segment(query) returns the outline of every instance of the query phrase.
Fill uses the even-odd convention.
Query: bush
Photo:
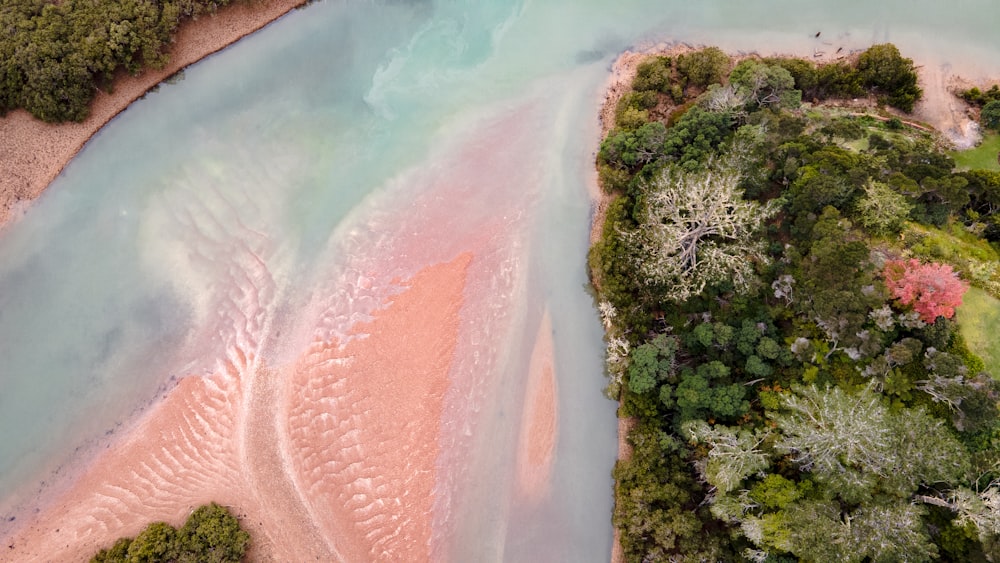
[[[1000,85],[993,85],[990,89],[983,93],[979,88],[975,87],[960,93],[959,96],[969,103],[975,106],[981,107],[991,101],[995,101],[1000,100]]]
[[[150,562],[203,563],[235,563],[241,561],[250,543],[250,535],[240,528],[238,520],[223,507],[213,502],[194,511],[183,526],[178,530],[163,522],[152,523],[133,540],[126,538],[119,539],[111,548],[102,550],[91,559],[91,563],[141,563]]]
[[[655,91],[663,93],[669,93],[670,89],[672,72],[671,61],[669,57],[658,56],[650,58],[638,65],[636,75],[632,84],[632,88],[637,91]]]
[[[680,75],[687,80],[688,84],[705,88],[714,83],[720,83],[727,74],[730,63],[729,57],[717,47],[709,47],[699,51],[679,56],[677,62],[677,68]]]
[[[873,91],[881,103],[885,103],[906,112],[912,112],[914,104],[922,97],[922,91],[917,84],[918,77],[912,59],[902,57],[898,49],[893,45],[888,43],[873,46],[860,55],[857,65],[857,69],[865,86]]]
[[[800,59],[786,58],[772,58],[764,60],[769,64],[776,65],[781,67],[788,71],[794,80],[794,88],[803,92],[803,96],[810,99],[816,97],[819,84],[817,68],[811,62]]]
[[[985,104],[981,111],[980,118],[981,125],[986,128],[996,130],[1000,130],[1000,100],[994,100]]]

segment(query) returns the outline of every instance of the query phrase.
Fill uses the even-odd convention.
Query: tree
[[[858,561],[864,560],[866,556],[874,563],[918,562],[933,560],[937,554],[936,548],[928,536],[921,519],[926,512],[924,507],[893,499],[884,499],[867,504],[850,514],[842,527],[844,541],[838,542],[849,550],[851,560]]]
[[[644,61],[637,66],[635,79],[633,79],[632,88],[637,91],[657,91],[663,93],[669,93],[672,70],[670,57],[656,56],[648,59]]]
[[[754,264],[767,262],[763,241],[756,236],[766,220],[778,210],[772,201],[765,204],[743,200],[739,186],[739,176],[727,167],[712,163],[705,171],[696,173],[683,172],[673,167],[666,168],[649,187],[646,204],[638,229],[628,234],[635,250],[636,265],[646,284],[663,288],[665,298],[680,301],[702,292],[706,286],[728,280],[738,291],[746,291],[755,280]]]
[[[679,56],[677,60],[677,67],[680,74],[688,80],[689,84],[702,87],[706,87],[711,84],[721,82],[727,71],[730,63],[729,57],[717,47],[709,47],[701,50]]]
[[[177,530],[165,522],[155,522],[142,531],[130,544],[127,555],[129,562],[142,563],[157,563],[174,557]]]
[[[880,235],[884,235],[899,232],[913,207],[905,196],[896,192],[885,183],[869,180],[864,187],[864,195],[857,203],[858,218],[863,226]]]
[[[795,98],[786,95],[794,90],[795,81],[790,72],[779,65],[772,65],[751,59],[743,60],[734,68],[729,77],[730,83],[741,96],[754,102],[758,108],[769,106],[795,106]]]
[[[961,305],[963,296],[968,287],[952,269],[950,265],[937,263],[922,264],[918,259],[911,259],[907,261],[897,260],[887,262],[883,270],[884,281],[892,296],[905,306],[912,306],[924,322],[931,323],[939,316],[950,318],[954,315],[955,308]]]
[[[709,448],[708,455],[696,467],[701,477],[721,494],[725,494],[737,488],[745,478],[762,471],[769,466],[769,455],[760,447],[767,437],[767,433],[757,433],[719,425],[711,426],[703,421],[691,421],[684,425],[683,430],[690,440],[699,444],[706,444]]]
[[[645,393],[655,388],[658,383],[673,372],[675,367],[675,355],[678,349],[676,338],[663,335],[658,335],[653,341],[641,345],[631,350],[628,372],[628,381],[629,389],[634,393]]]
[[[628,130],[616,131],[602,143],[599,155],[603,161],[623,168],[630,168],[647,164],[662,158],[664,154],[664,143],[667,131],[664,125],[659,122],[649,122],[634,130]]]
[[[984,105],[980,114],[980,122],[982,126],[989,129],[1000,130],[1000,100],[992,100]]]
[[[92,563],[157,563],[161,562],[182,563],[237,563],[241,561],[250,543],[250,535],[240,528],[239,521],[225,508],[213,502],[200,507],[191,514],[183,526],[178,530],[163,522],[156,522],[149,525],[135,539],[121,538],[109,549],[103,549],[92,558]]]
[[[178,539],[184,550],[184,555],[179,560],[203,563],[234,563],[240,561],[249,546],[250,540],[249,534],[240,528],[239,521],[223,507],[213,502],[199,508],[189,516],[183,527],[178,532]]]
[[[865,86],[873,90],[880,101],[907,112],[911,112],[916,101],[922,97],[922,91],[917,85],[918,78],[912,59],[902,57],[898,49],[894,45],[887,43],[872,46],[859,56],[857,69]]]
[[[956,481],[968,465],[964,449],[944,426],[943,422],[918,409],[905,409],[891,412],[882,402],[881,397],[868,386],[855,394],[849,394],[837,387],[824,390],[809,386],[796,388],[796,393],[782,398],[787,413],[772,416],[785,437],[775,445],[779,450],[791,453],[794,461],[804,469],[813,472],[818,480],[828,484],[847,502],[856,503],[872,496],[873,491],[879,490],[903,497],[910,496],[920,484]]]

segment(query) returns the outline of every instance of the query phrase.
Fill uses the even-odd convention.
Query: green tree
[[[992,100],[984,105],[980,114],[980,122],[983,127],[995,130],[1000,130],[1000,100]]]
[[[913,207],[905,196],[896,192],[886,184],[870,180],[865,184],[864,191],[865,195],[858,200],[857,207],[858,217],[861,224],[870,230],[881,235],[886,235],[899,232]]]
[[[664,144],[667,134],[666,126],[659,122],[649,122],[634,130],[626,130],[616,131],[602,143],[599,157],[605,162],[624,168],[632,168],[654,162],[664,157],[665,151]]]
[[[250,544],[250,535],[240,527],[238,520],[223,507],[214,503],[197,508],[178,532],[178,539],[183,549],[183,554],[178,560],[182,563],[235,563],[241,560]]]
[[[135,539],[121,538],[110,549],[103,549],[91,559],[91,563],[237,563],[241,561],[250,543],[250,535],[240,528],[239,521],[223,507],[213,502],[195,510],[179,530],[163,522],[156,522],[149,525]]]
[[[656,56],[645,60],[637,66],[635,79],[633,79],[632,88],[637,91],[655,91],[663,93],[669,93],[672,73],[671,58],[662,56]]]
[[[664,379],[673,373],[675,366],[675,355],[678,349],[676,338],[663,335],[658,335],[653,341],[638,346],[631,351],[628,370],[628,381],[629,389],[634,393],[645,393],[652,390]]]
[[[706,87],[714,83],[719,83],[726,76],[730,63],[729,57],[717,47],[709,47],[704,49],[682,55],[677,58],[677,68],[681,76],[687,79],[689,84],[701,87]]]
[[[801,98],[801,93],[797,96],[788,96],[794,89],[795,81],[790,72],[779,65],[773,65],[751,59],[747,59],[738,63],[729,76],[730,83],[741,96],[758,108],[767,107],[796,107],[796,100]]]
[[[865,86],[873,90],[880,101],[907,112],[912,112],[914,105],[922,96],[922,90],[917,86],[918,78],[912,59],[904,58],[895,46],[889,43],[874,45],[859,56],[857,69]]]
[[[163,522],[155,522],[142,531],[130,544],[127,554],[127,562],[132,563],[158,563],[172,559],[176,556],[176,541],[177,531],[171,526]]]

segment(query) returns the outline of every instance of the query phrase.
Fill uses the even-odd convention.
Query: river
[[[345,343],[405,279],[474,248],[448,392],[444,395],[433,516],[434,557],[459,561],[603,561],[610,551],[611,471],[616,451],[615,404],[602,397],[602,331],[586,286],[586,253],[598,112],[609,65],[622,49],[666,40],[717,44],[728,50],[810,53],[891,41],[919,63],[971,76],[1000,75],[1000,5],[990,1],[942,2],[668,0],[380,1],[354,2],[325,0],[309,5],[200,63],[130,107],[94,137],[27,214],[0,237],[0,513],[24,518],[38,495],[101,449],[183,378],[217,373],[249,350],[261,365],[286,366],[316,336]],[[550,339],[555,415],[543,484],[522,495],[517,474],[521,428],[533,428],[529,371],[538,341]]]

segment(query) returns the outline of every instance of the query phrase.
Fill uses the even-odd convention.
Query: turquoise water
[[[495,177],[469,180],[473,197],[446,203],[457,214],[489,219],[492,213],[514,213],[507,256],[516,289],[505,327],[531,334],[543,306],[553,313],[561,421],[552,495],[540,506],[518,508],[503,500],[513,459],[489,458],[497,467],[475,473],[481,490],[456,493],[455,513],[445,518],[457,530],[447,545],[456,560],[601,561],[610,550],[610,471],[615,453],[614,404],[603,398],[601,329],[584,286],[591,171],[602,85],[613,56],[628,46],[667,40],[716,43],[728,49],[812,53],[814,49],[859,48],[876,41],[893,41],[921,63],[998,76],[1000,6],[992,2],[874,2],[581,0],[463,2],[457,1],[317,2],[186,71],[183,82],[164,86],[134,105],[98,134],[22,220],[0,236],[0,515],[25,498],[163,393],[172,378],[212,372],[235,347],[279,358],[295,346],[279,333],[310,303],[336,293],[341,269],[362,264],[405,214],[422,212],[410,204],[432,187],[407,179],[441,169],[452,151],[492,120],[518,116],[532,143],[490,138],[486,153],[501,153],[530,170],[526,184],[506,184]],[[525,357],[529,347],[519,339],[504,337],[490,349],[497,356]],[[512,362],[495,362],[495,376],[519,386],[524,374],[509,372]],[[496,407],[518,412],[516,392]],[[490,437],[472,436],[473,449]],[[496,497],[479,507],[471,500]]]

